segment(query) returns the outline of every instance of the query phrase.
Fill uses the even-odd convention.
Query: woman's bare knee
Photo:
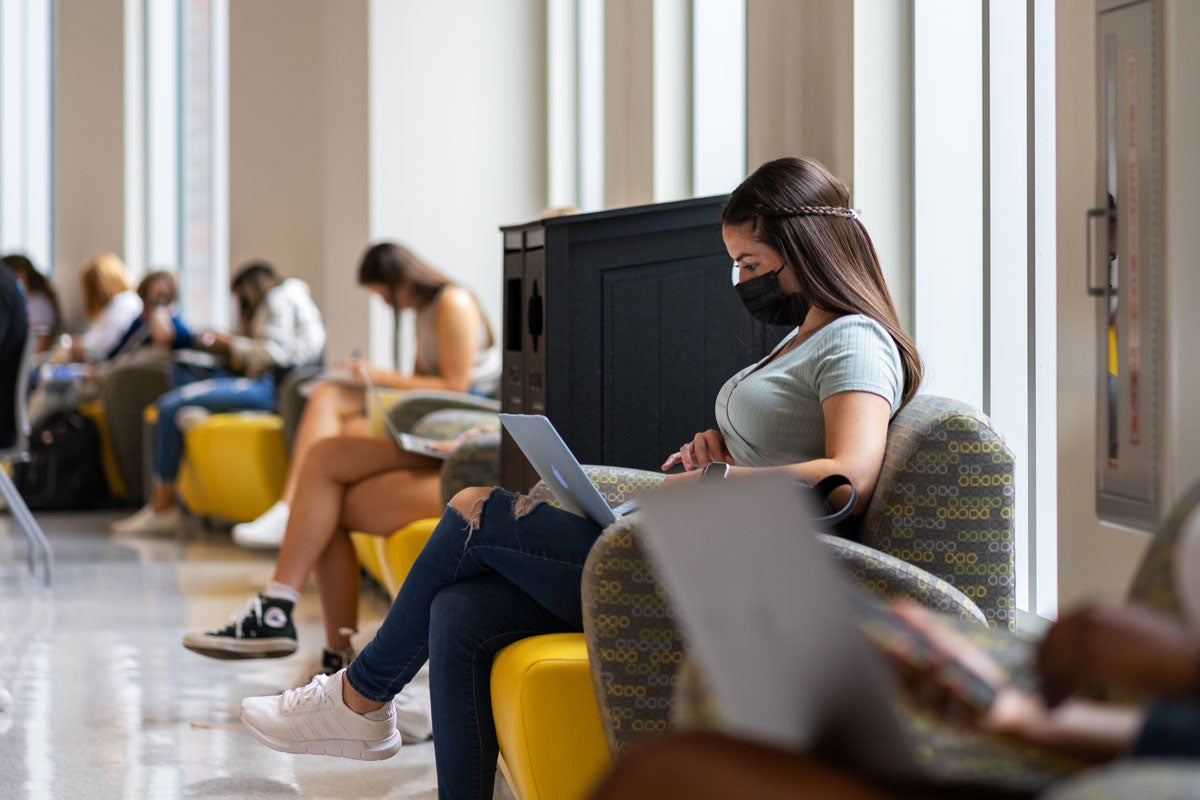
[[[489,487],[471,487],[458,491],[449,504],[472,525],[477,524],[483,502],[489,497],[494,489]]]

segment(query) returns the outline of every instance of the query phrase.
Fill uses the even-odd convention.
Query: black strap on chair
[[[826,477],[813,486],[801,481],[810,490],[811,496],[817,505],[817,515],[813,520],[816,530],[824,532],[832,532],[844,521],[848,518],[857,504],[858,492],[848,477],[837,473]],[[843,487],[850,487],[850,496],[844,504],[836,508],[831,505],[830,498],[834,491]]]

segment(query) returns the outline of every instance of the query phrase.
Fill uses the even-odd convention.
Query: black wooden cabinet
[[[730,375],[764,355],[786,330],[765,328],[747,315],[731,284],[731,262],[720,235],[721,196],[555,218],[502,228],[504,245],[504,372],[500,391],[503,411],[546,414],[581,462],[652,469],[697,432],[715,426],[714,403],[718,391]],[[508,435],[502,437],[500,482],[508,489],[527,490],[538,478]]]

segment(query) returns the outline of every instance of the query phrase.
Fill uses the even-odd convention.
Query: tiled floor
[[[38,514],[54,547],[58,563],[52,587],[46,589],[28,576],[24,539],[11,517],[0,511],[0,684],[15,696],[11,708],[0,714],[0,800],[23,798],[155,798],[436,798],[432,743],[407,745],[391,760],[373,763],[276,753],[257,744],[241,727],[237,712],[242,696],[276,692],[293,684],[321,645],[318,600],[310,588],[298,607],[302,653],[280,660],[231,662],[206,659],[183,649],[178,641],[185,630],[217,628],[244,598],[268,579],[274,554],[250,553],[230,544],[228,534],[196,528],[169,538],[120,538],[106,532],[114,514]],[[369,635],[388,608],[383,594],[367,591],[363,599],[362,626]],[[498,775],[497,798],[512,798]]]

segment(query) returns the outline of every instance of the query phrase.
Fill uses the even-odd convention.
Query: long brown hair
[[[903,403],[907,403],[916,393],[922,379],[922,362],[914,343],[901,327],[869,234],[850,207],[849,189],[820,163],[809,158],[787,157],[764,163],[735,189],[723,207],[722,226],[738,226],[751,222],[754,239],[776,250],[793,270],[803,296],[812,306],[837,314],[859,314],[871,318],[887,331],[899,349],[904,375]]]
[[[246,334],[250,333],[250,324],[259,307],[265,302],[267,294],[279,284],[282,280],[272,264],[265,261],[250,261],[240,266],[231,281],[231,290],[237,299],[239,308],[239,331]]]
[[[0,259],[1,263],[11,271],[22,283],[25,287],[27,295],[41,294],[45,296],[52,306],[56,321],[61,319],[60,307],[56,293],[46,276],[36,269],[29,258],[20,254],[9,254]]]
[[[405,284],[409,286],[419,305],[423,306],[432,301],[444,287],[453,283],[451,279],[402,245],[392,242],[381,242],[370,247],[364,254],[360,263],[358,282],[360,286],[375,285],[387,285],[393,296],[398,286]],[[487,334],[488,347],[494,343],[494,336],[489,322],[481,304],[472,296]]]

